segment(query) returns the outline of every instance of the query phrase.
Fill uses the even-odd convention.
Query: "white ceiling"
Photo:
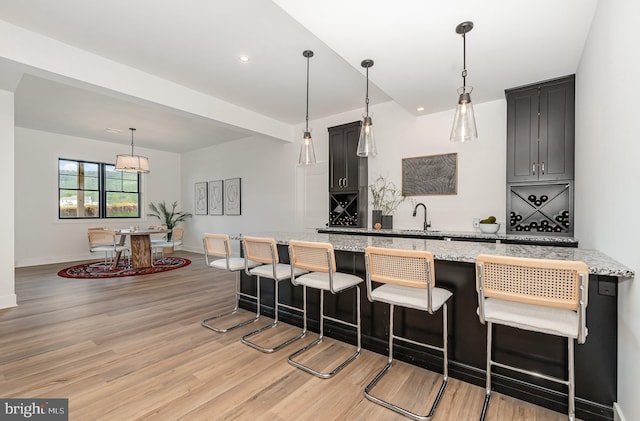
[[[376,62],[369,72],[371,104],[393,100],[415,115],[453,109],[457,98],[455,92],[462,82],[462,37],[454,32],[460,21],[473,20],[475,27],[467,36],[467,84],[474,86],[473,102],[478,103],[503,98],[505,89],[576,72],[598,0],[453,0],[273,0],[55,0],[0,0],[1,20],[160,77],[290,125],[304,123],[306,61],[301,52],[307,48],[316,52],[310,63],[310,119],[314,119],[363,107],[365,82],[360,62],[367,57]],[[128,127],[137,127],[136,145],[176,152],[188,151],[248,136],[246,130],[116,93],[108,95],[32,75],[23,77],[16,90],[16,124],[23,127],[128,144]],[[104,132],[106,127],[121,129],[120,136]],[[7,63],[0,59],[0,73],[8,74]],[[250,56],[248,64],[238,61],[240,54]]]

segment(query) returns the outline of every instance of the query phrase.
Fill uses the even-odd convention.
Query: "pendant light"
[[[133,139],[135,128],[130,128],[131,132],[131,155],[119,154],[117,156],[115,169],[120,171],[131,172],[146,173],[150,172],[148,158],[143,156],[134,155],[134,139]]]
[[[366,69],[366,98],[365,103],[366,107],[365,112],[363,115],[363,120],[360,134],[357,149],[357,156],[362,157],[374,157],[378,154],[375,142],[372,120],[371,116],[369,114],[369,97],[368,93],[369,83],[368,72],[370,67],[374,66],[374,61],[370,59],[366,59],[361,62],[361,66]]]
[[[473,22],[467,21],[459,24],[456,28],[456,33],[461,34],[463,39],[463,69],[462,74],[463,82],[463,86],[458,88],[459,100],[456,109],[450,140],[454,142],[465,142],[478,139],[477,131],[473,107],[470,95],[473,89],[471,86],[466,86],[466,78],[467,74],[466,63],[466,33],[473,29]]]
[[[309,59],[315,54],[310,50],[304,50],[303,55],[307,60],[307,70],[306,79],[307,83],[306,88],[306,124],[303,138],[303,142],[301,146],[299,160],[299,165],[309,165],[316,164],[316,159],[310,130],[309,129]]]

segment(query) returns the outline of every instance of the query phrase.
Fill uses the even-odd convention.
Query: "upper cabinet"
[[[361,121],[329,128],[329,221],[328,226],[343,226],[366,227],[368,210],[368,159],[359,157],[356,154]]]
[[[365,186],[367,181],[367,162],[366,158],[360,158],[356,154],[361,122],[359,121],[343,125],[329,128],[329,184],[330,192],[336,192],[357,191],[361,183],[359,182],[361,177],[362,167],[364,164],[364,180]]]
[[[569,76],[505,91],[507,100],[507,182],[552,181],[574,179],[574,165],[575,75]]]

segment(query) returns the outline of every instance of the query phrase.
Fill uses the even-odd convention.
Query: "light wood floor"
[[[313,334],[271,355],[263,354],[238,342],[241,335],[269,322],[264,320],[226,334],[219,334],[200,326],[201,320],[231,307],[234,284],[233,274],[204,267],[202,255],[183,252],[177,253],[194,261],[189,267],[156,275],[98,280],[74,280],[57,277],[56,273],[66,265],[59,264],[16,269],[16,289],[19,307],[0,311],[0,397],[33,398],[69,398],[70,420],[224,420],[402,420],[407,419],[364,399],[363,388],[386,362],[386,356],[363,350],[362,355],[331,380],[320,380],[291,366],[285,359],[289,354],[314,338]],[[431,397],[430,387],[439,385],[439,377],[422,369],[399,362],[375,390],[393,401],[425,413],[425,400]],[[476,420],[480,414],[484,393],[482,388],[451,379],[434,420]],[[564,420],[567,416],[495,393],[491,403],[489,420]],[[310,363],[322,365],[345,351],[346,346],[329,339],[322,347],[327,359],[311,354]],[[269,333],[292,334],[297,330],[286,324]]]

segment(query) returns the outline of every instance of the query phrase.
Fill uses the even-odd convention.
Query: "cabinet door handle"
[[[544,174],[545,174],[545,163],[543,162],[541,162],[541,173]]]
[[[344,187],[344,178],[340,178],[339,181],[339,187]]]
[[[533,162],[532,167],[532,174],[535,175],[536,173],[536,162]]]
[[[342,180],[344,180],[343,183],[343,187],[346,187],[344,188],[348,187],[348,180],[346,177]]]

